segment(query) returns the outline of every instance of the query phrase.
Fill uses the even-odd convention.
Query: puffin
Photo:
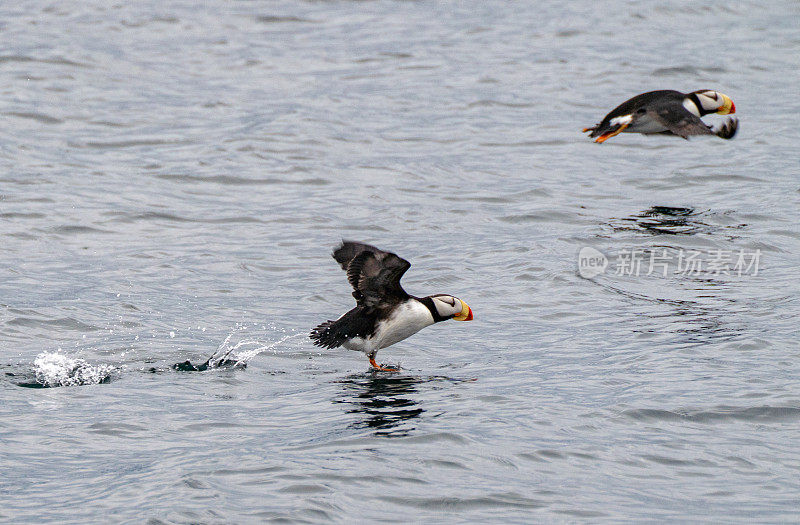
[[[332,256],[346,272],[348,280],[354,290],[352,294],[357,306],[335,320],[329,320],[315,327],[309,334],[315,345],[325,348],[336,348],[342,346],[347,349],[364,352],[374,370],[395,372],[399,369],[385,367],[377,364],[375,358],[378,351],[405,339],[426,327],[445,320],[469,321],[473,319],[473,312],[466,302],[448,294],[437,294],[424,297],[416,297],[408,294],[400,284],[400,279],[412,264],[395,254],[361,242],[344,241],[333,251]]]
[[[713,90],[700,90],[685,94],[674,90],[659,90],[640,94],[624,102],[606,115],[602,122],[592,127],[583,128],[583,132],[591,132],[589,138],[595,138],[595,143],[601,143],[622,132],[650,134],[660,133],[676,135],[686,139],[691,135],[716,135],[724,139],[732,139],[738,130],[738,120],[732,117],[728,119],[716,130],[704,123],[699,117],[712,113],[726,115],[735,113],[736,108],[733,102],[728,96]]]

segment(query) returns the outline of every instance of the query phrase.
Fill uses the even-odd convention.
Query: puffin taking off
[[[735,113],[735,105],[727,95],[711,90],[701,90],[686,94],[671,90],[660,90],[640,94],[624,102],[609,113],[600,124],[590,128],[583,128],[584,133],[591,131],[589,137],[596,138],[595,142],[600,143],[622,132],[650,134],[658,133],[673,134],[687,139],[691,135],[706,135],[713,134],[725,139],[731,139],[736,133],[738,126],[738,119],[730,118],[716,130],[705,124],[699,117],[712,113],[724,115]]]
[[[422,329],[437,322],[448,320],[469,321],[473,319],[472,311],[466,303],[450,295],[438,294],[420,298],[412,296],[405,292],[399,282],[402,276],[410,267],[410,263],[393,253],[381,251],[373,246],[356,242],[345,241],[331,254],[347,273],[348,280],[354,289],[353,295],[358,305],[337,320],[324,322],[312,330],[309,335],[315,345],[327,348],[343,347],[366,353],[372,366],[378,370],[391,371],[397,370],[380,366],[374,361],[377,351],[407,338]]]

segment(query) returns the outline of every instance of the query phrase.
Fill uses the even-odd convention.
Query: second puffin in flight
[[[735,113],[735,105],[729,97],[716,91],[708,90],[700,90],[685,94],[672,90],[660,90],[640,94],[624,102],[608,114],[599,125],[582,129],[599,144],[622,132],[650,134],[660,133],[677,135],[687,140],[689,135],[716,135],[725,139],[731,139],[736,133],[738,126],[738,119],[730,118],[716,130],[705,124],[699,117],[712,113],[724,115]]]
[[[324,322],[311,331],[310,336],[315,345],[327,348],[343,346],[348,349],[364,352],[375,369],[387,371],[397,370],[380,366],[374,361],[377,351],[405,339],[426,327],[438,322],[448,320],[469,321],[473,319],[472,311],[466,303],[450,295],[438,294],[420,298],[412,296],[405,292],[399,282],[404,273],[410,268],[410,263],[393,253],[385,252],[370,245],[354,242],[345,241],[331,254],[347,273],[348,280],[354,289],[353,295],[358,305],[335,321]]]

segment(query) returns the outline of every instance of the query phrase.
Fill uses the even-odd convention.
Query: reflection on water
[[[643,313],[648,317],[656,321],[661,327],[661,332],[673,334],[672,339],[676,345],[689,345],[721,343],[737,339],[745,333],[744,327],[730,321],[736,306],[735,303],[726,304],[715,297],[708,296],[713,300],[713,304],[701,304],[695,301],[663,300],[655,297],[648,300],[669,307],[665,310],[661,310]],[[633,333],[647,330],[634,329]]]
[[[622,225],[614,225],[615,230],[642,230],[654,234],[689,235],[711,230],[711,226],[699,220],[701,215],[692,208],[663,206],[653,206],[648,209],[630,217],[622,218]]]
[[[735,221],[726,221],[723,215],[688,207],[654,205],[631,216],[610,220],[609,224],[616,233],[628,234],[671,235],[671,240],[659,239],[655,245],[637,243],[634,247],[620,251],[616,276],[623,277],[613,285],[605,285],[606,289],[638,301],[644,301],[646,306],[640,313],[654,321],[632,329],[634,333],[652,332],[655,325],[661,334],[670,334],[671,343],[686,345],[722,343],[738,339],[745,331],[740,322],[734,322],[741,308],[739,299],[730,297],[732,283],[727,278],[729,273],[714,273],[711,266],[715,248],[706,247],[702,244],[687,244],[681,237],[697,236],[708,238],[731,229],[738,229],[744,226]],[[706,256],[690,267],[686,261],[692,254]],[[630,257],[627,271],[624,266],[626,253]],[[632,262],[636,256],[641,264]]]
[[[356,374],[339,381],[343,387],[342,397],[335,399],[333,403],[343,403],[351,405],[347,413],[357,415],[353,426],[373,428],[376,435],[394,437],[405,436],[414,430],[413,421],[425,412],[414,397],[418,392],[417,386],[425,380],[414,377],[394,374],[390,375],[371,373],[367,375]]]
[[[634,219],[640,227],[654,233],[677,234],[693,234],[700,230],[702,226],[708,226],[696,219],[695,209],[691,208],[659,206],[654,206],[644,211]]]
[[[711,344],[733,340],[741,336],[744,332],[744,327],[730,322],[730,315],[725,311],[718,311],[708,308],[698,308],[697,306],[684,304],[671,313],[672,317],[669,322],[674,326],[673,331],[677,335],[676,342],[688,344]]]

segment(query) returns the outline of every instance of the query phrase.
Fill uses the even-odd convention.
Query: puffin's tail
[[[717,129],[713,131],[716,135],[724,139],[732,139],[736,134],[738,130],[738,120],[734,117],[730,117]]]
[[[336,321],[329,320],[317,326],[310,332],[309,337],[315,342],[312,344],[325,348],[335,348],[341,346],[346,338],[341,336],[335,328]]]

